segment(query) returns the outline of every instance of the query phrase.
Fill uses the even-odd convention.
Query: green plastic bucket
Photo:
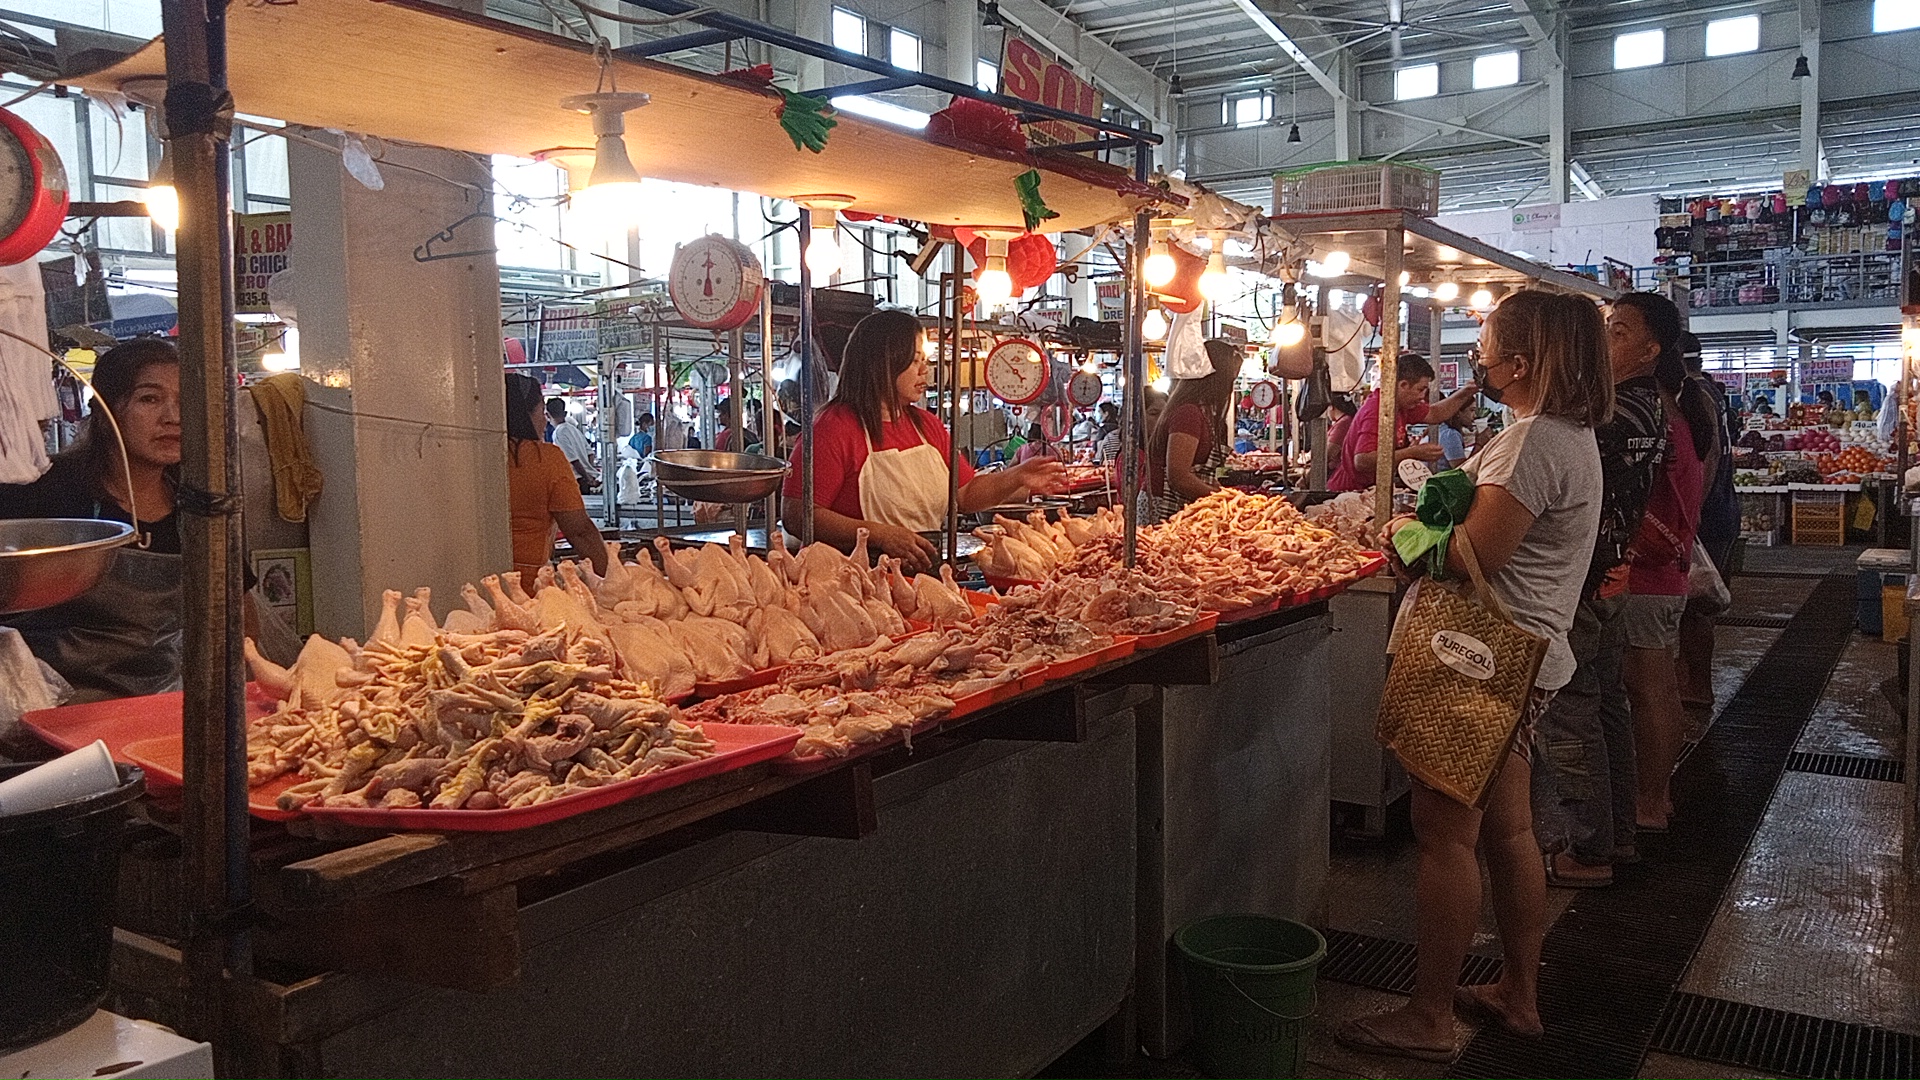
[[[1256,915],[1220,915],[1192,921],[1175,933],[1173,941],[1181,960],[1202,1067],[1214,1077],[1299,1077],[1305,1065],[1306,1025],[1315,1008],[1317,967],[1327,951],[1325,941],[1314,928],[1286,919]]]

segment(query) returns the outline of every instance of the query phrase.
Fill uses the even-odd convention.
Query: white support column
[[[1800,0],[1800,51],[1807,61],[1812,76],[1798,80],[1801,96],[1799,113],[1800,129],[1798,164],[1800,168],[1807,170],[1811,180],[1816,183],[1826,179],[1825,161],[1819,136],[1821,65],[1821,0]]]
[[[946,16],[946,77],[967,86],[976,85],[976,64],[979,58],[979,18],[975,0],[945,0]]]
[[[796,33],[803,37],[825,43],[831,43],[831,0],[795,0]],[[805,91],[814,90],[826,85],[825,61],[816,57],[802,55],[797,58],[798,89]]]
[[[1350,54],[1343,50],[1335,58],[1333,66],[1341,92],[1333,96],[1335,159],[1343,161],[1357,160],[1362,152],[1361,125],[1361,113],[1365,106],[1358,93],[1358,70]]]
[[[1548,98],[1549,140],[1548,145],[1548,177],[1550,201],[1554,203],[1568,202],[1570,164],[1569,131],[1566,113],[1567,74],[1565,61],[1566,39],[1564,25],[1560,25],[1543,48],[1548,51],[1549,61],[1544,87]]]
[[[430,586],[440,614],[458,603],[460,585],[511,567],[498,272],[492,253],[494,225],[483,218],[462,223],[450,248],[484,253],[422,263],[413,258],[415,247],[488,201],[489,197],[424,174],[433,173],[490,191],[489,171],[467,154],[389,144],[383,162],[412,168],[384,168],[385,190],[371,191],[345,174],[338,154],[290,140],[288,148],[294,235],[292,248],[304,373],[313,382],[305,423],[326,485],[309,518],[316,629],[327,636],[363,636],[377,619],[381,590]]]

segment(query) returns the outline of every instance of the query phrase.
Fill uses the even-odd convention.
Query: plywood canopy
[[[305,125],[341,129],[470,152],[528,157],[546,148],[594,145],[588,116],[560,108],[561,98],[595,90],[602,72],[587,44],[414,0],[301,0],[292,4],[238,3],[227,8],[229,84],[239,111]],[[611,65],[620,90],[650,93],[653,103],[627,116],[626,140],[636,167],[645,176],[785,198],[828,192],[854,195],[856,210],[948,225],[1019,225],[1023,217],[1012,180],[1035,164],[1019,154],[946,147],[910,131],[842,114],[823,154],[796,150],[777,122],[775,96],[657,62],[616,58]],[[1042,197],[1059,216],[1047,229],[1073,230],[1127,217],[1133,206],[1111,186],[1051,170],[1043,163]],[[115,66],[65,80],[83,88],[114,91],[129,79],[164,75],[163,47],[157,40]]]
[[[1415,284],[1426,284],[1444,277],[1459,283],[1465,292],[1480,284],[1537,284],[1562,291],[1611,300],[1619,291],[1591,279],[1522,258],[1442,226],[1405,209],[1318,215],[1284,215],[1270,219],[1277,229],[1296,240],[1311,243],[1319,257],[1336,248],[1349,252],[1356,273],[1379,280],[1386,262],[1387,231],[1396,227],[1404,231],[1402,265]]]

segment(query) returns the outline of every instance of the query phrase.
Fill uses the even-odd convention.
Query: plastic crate
[[[1429,217],[1437,213],[1439,197],[1439,173],[1431,168],[1400,162],[1337,162],[1289,170],[1275,174],[1275,214],[1312,214],[1389,209],[1405,209]]]
[[[1792,496],[1792,542],[1796,545],[1841,546],[1845,545],[1845,521],[1846,493],[1841,491],[1828,492],[1796,490]]]

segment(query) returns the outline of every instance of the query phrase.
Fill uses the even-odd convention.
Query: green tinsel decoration
[[[1014,184],[1020,200],[1027,230],[1031,233],[1040,222],[1059,217],[1058,213],[1048,208],[1038,191],[1042,177],[1037,169],[1031,169],[1015,178]]]
[[[826,99],[792,92],[775,87],[784,101],[779,112],[779,121],[782,128],[789,136],[797,150],[806,149],[819,154],[827,144],[829,131],[837,125],[837,120],[831,116],[832,108]]]

